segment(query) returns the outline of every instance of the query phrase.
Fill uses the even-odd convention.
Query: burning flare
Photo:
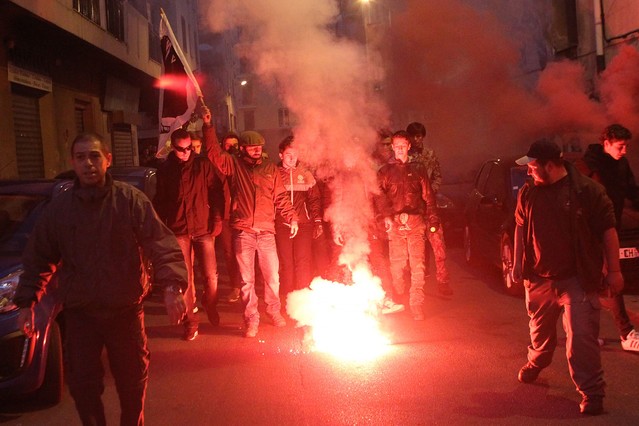
[[[315,278],[308,289],[303,289],[290,293],[287,300],[287,311],[290,317],[298,322],[298,326],[309,326],[305,338],[310,345],[310,349],[351,360],[360,360],[371,359],[386,352],[390,341],[380,329],[379,317],[381,305],[385,295],[382,289],[380,279],[372,274],[367,266],[359,266],[352,273],[353,283],[349,285],[326,280],[320,277]]]

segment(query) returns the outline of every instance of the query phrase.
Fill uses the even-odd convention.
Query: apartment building
[[[0,126],[3,130],[0,146],[0,178],[29,178],[52,177],[70,168],[69,151],[71,141],[80,132],[91,131],[103,135],[112,145],[115,166],[139,165],[138,142],[158,143],[158,91],[154,85],[161,72],[160,42],[159,37],[160,7],[164,10],[176,36],[193,69],[198,69],[198,29],[197,0],[2,0],[0,5]]]

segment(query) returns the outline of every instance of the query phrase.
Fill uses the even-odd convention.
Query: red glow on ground
[[[361,268],[353,272],[353,284],[349,285],[330,281],[318,277],[313,280],[309,289],[303,289],[289,294],[287,301],[287,313],[298,322],[298,326],[308,326],[309,334],[306,338],[311,345],[310,350],[326,353],[345,360],[362,361],[376,358],[389,350],[390,339],[380,330],[379,315],[379,307],[384,298],[384,292],[381,287],[379,278],[372,275],[368,268]]]

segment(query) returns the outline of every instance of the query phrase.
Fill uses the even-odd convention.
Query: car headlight
[[[19,278],[23,271],[19,270],[1,278],[0,279],[0,313],[7,312],[17,309],[17,307],[14,303],[13,300],[18,283]]]

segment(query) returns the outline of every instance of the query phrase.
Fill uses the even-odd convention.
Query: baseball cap
[[[545,160],[558,159],[562,157],[562,153],[561,150],[557,144],[551,141],[544,139],[533,142],[530,147],[526,155],[514,161],[519,165],[525,165],[535,160]]]

